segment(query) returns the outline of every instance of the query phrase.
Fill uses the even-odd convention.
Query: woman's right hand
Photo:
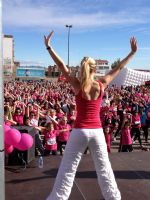
[[[44,35],[44,40],[46,48],[49,47],[50,47],[50,43],[52,35],[53,35],[54,31],[51,31],[49,35],[47,36]]]

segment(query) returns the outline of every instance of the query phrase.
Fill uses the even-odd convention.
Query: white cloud
[[[149,22],[150,17],[149,16],[149,9],[142,8],[138,11],[136,7],[136,12],[132,12],[128,10],[124,9],[124,11],[120,10],[116,12],[107,12],[103,10],[87,12],[84,12],[79,9],[73,9],[71,1],[66,0],[62,2],[65,4],[56,4],[52,1],[45,1],[41,3],[39,0],[34,3],[36,1],[26,0],[27,1],[21,0],[5,0],[3,7],[3,19],[4,27],[30,28],[50,28],[48,27],[57,28],[64,27],[65,24],[73,24],[76,28],[76,29],[80,28],[98,27],[102,27],[116,25],[120,26],[124,25],[128,26],[129,25],[145,24],[145,23]],[[77,2],[76,5],[77,8]]]

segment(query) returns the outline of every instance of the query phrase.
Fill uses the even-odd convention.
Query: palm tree
[[[113,69],[114,68],[120,63],[120,58],[119,58],[111,64],[111,68]]]

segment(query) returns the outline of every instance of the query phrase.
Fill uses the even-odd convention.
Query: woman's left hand
[[[53,35],[54,31],[51,31],[49,35],[46,37],[44,34],[44,39],[45,45],[46,47],[50,47],[50,43],[52,35]]]
[[[130,41],[131,47],[132,54],[133,52],[134,54],[137,50],[137,42],[135,37],[131,37]]]

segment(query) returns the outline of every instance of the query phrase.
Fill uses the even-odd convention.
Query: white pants
[[[119,192],[111,166],[108,155],[107,150],[105,139],[103,132],[104,131],[100,128],[101,129],[73,129],[70,135],[70,137],[66,147],[59,169],[55,182],[53,189],[51,193],[47,198],[46,200],[67,200],[69,197],[73,184],[78,165],[85,150],[88,145],[89,149],[93,158],[98,178],[98,182],[102,191],[103,197],[104,195],[105,200],[120,200],[121,198],[120,192]]]

